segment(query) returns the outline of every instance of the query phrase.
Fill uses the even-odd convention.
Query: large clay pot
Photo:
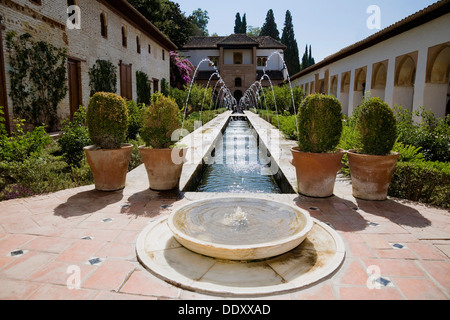
[[[382,201],[387,199],[389,186],[393,176],[400,153],[392,153],[391,155],[381,156],[358,154],[354,149],[348,152],[350,172],[352,180],[353,194],[354,197],[359,199],[373,201]]]
[[[133,146],[130,144],[123,144],[120,149],[100,149],[96,146],[89,146],[84,148],[88,163],[90,166],[93,174],[96,190],[103,191],[114,191],[121,190],[125,188],[127,174]]]
[[[292,148],[293,159],[292,164],[296,169],[298,188],[299,193],[310,197],[323,198],[332,196],[334,192],[334,188],[336,180],[337,173],[343,166],[341,161],[345,153],[342,149],[335,153],[310,153],[302,152],[297,148]]]
[[[167,191],[179,188],[179,184],[185,157],[186,155],[186,149],[153,149],[142,147],[139,148],[142,157],[142,161],[145,165],[147,172],[149,181],[150,189],[157,191]],[[174,153],[176,159],[172,160],[172,153]]]

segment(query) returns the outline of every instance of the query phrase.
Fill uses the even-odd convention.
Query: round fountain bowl
[[[173,212],[168,219],[168,225],[176,240],[186,248],[199,254],[219,259],[243,261],[265,259],[281,255],[298,247],[306,238],[313,227],[314,223],[308,212],[299,208],[286,204],[268,200],[248,198],[220,198],[193,202]]]

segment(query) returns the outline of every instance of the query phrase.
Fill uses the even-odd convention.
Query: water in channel
[[[269,169],[270,164],[266,156],[261,156],[258,146],[258,138],[254,130],[251,129],[247,121],[240,120],[238,121],[230,121],[224,133],[222,143],[219,142],[216,146],[214,163],[208,166],[205,170],[196,192],[252,193],[275,193],[282,194],[281,190],[275,181]]]

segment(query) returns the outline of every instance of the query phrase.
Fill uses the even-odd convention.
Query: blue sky
[[[313,55],[317,62],[347,46],[365,38],[380,30],[367,28],[367,21],[371,15],[367,13],[367,8],[372,5],[376,5],[380,8],[381,28],[385,28],[436,2],[438,0],[307,0],[281,0],[277,1],[261,0],[228,0],[222,1],[200,0],[172,0],[180,5],[182,11],[189,15],[198,8],[208,11],[209,19],[208,29],[210,34],[227,35],[233,33],[236,12],[240,12],[241,16],[246,13],[248,25],[262,27],[268,10],[273,9],[280,36],[284,25],[286,9],[292,13],[296,39],[302,56],[306,44],[312,45]]]

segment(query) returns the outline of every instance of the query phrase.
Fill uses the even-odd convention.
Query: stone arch
[[[356,69],[355,72],[354,88],[353,97],[353,109],[354,109],[361,104],[365,96],[366,90],[367,84],[366,86],[367,76],[367,67],[361,67],[363,68]]]
[[[418,53],[417,51],[396,58],[395,74],[394,81],[393,105],[399,105],[411,111],[413,110],[413,106],[415,86],[416,73],[417,65]]]
[[[336,75],[331,78],[330,95],[337,97],[338,85],[338,76]]]
[[[237,101],[238,102],[240,101],[243,96],[243,94],[241,90],[236,90],[233,95],[234,97]]]
[[[385,98],[385,93],[387,81],[387,76],[388,60],[382,62],[376,63],[373,65],[371,92],[371,96],[381,98],[383,101]]]
[[[414,86],[415,82],[416,70],[416,63],[410,55],[404,55],[401,59],[396,69],[395,80],[395,86],[402,87],[410,87]]]
[[[444,117],[449,112],[448,108],[450,96],[450,42],[449,42],[429,48],[428,53],[427,63],[426,80],[424,92],[424,106],[431,111],[438,117]]]
[[[429,49],[428,59],[427,74],[427,82],[432,83],[448,84],[449,80],[450,66],[450,42],[445,44],[434,47]]]
[[[349,71],[341,74],[341,88],[340,97],[339,99],[342,105],[344,114],[348,115],[349,105],[350,84],[351,80],[351,72]]]

